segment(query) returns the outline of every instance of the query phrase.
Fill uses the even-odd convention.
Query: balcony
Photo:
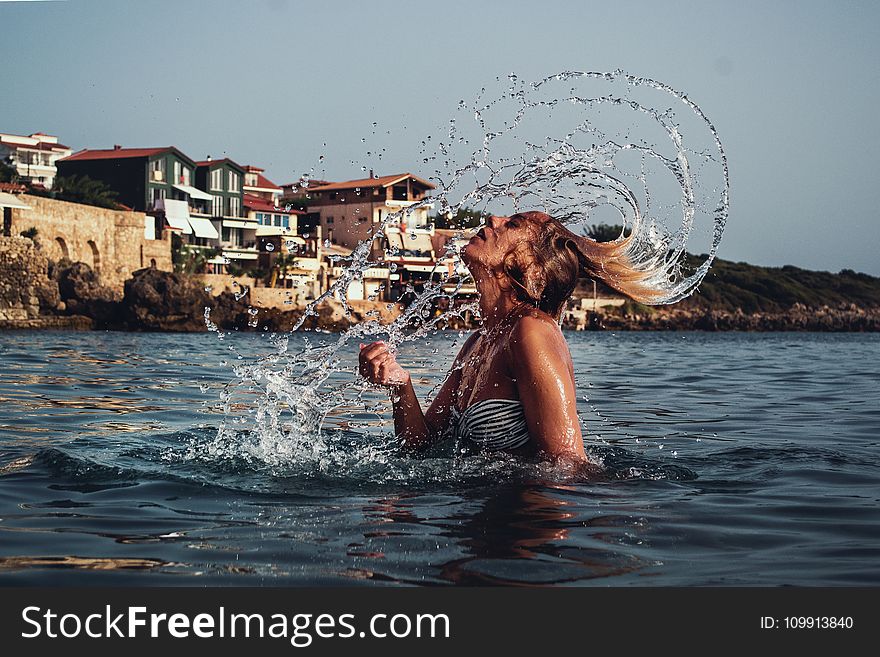
[[[231,260],[258,260],[259,254],[255,243],[245,243],[247,244],[224,246],[222,250],[223,256]]]

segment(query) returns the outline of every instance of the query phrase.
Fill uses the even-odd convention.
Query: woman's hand
[[[410,375],[397,363],[396,359],[383,340],[360,346],[359,367],[360,374],[370,382],[374,384],[390,387],[399,387],[407,384],[410,380]]]

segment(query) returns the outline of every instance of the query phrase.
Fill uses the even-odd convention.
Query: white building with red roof
[[[436,189],[434,185],[410,173],[402,173],[307,187],[306,201],[309,212],[318,212],[323,234],[333,243],[353,249],[362,241],[368,238],[388,215],[398,213],[392,225],[403,232],[430,233],[428,210],[433,205],[425,202],[427,192]]]
[[[264,169],[251,165],[245,165],[245,170],[243,190],[245,194],[249,194],[277,204],[280,200],[282,193],[282,188],[264,176]]]
[[[72,154],[72,149],[58,142],[58,137],[38,132],[28,136],[0,133],[0,159],[16,169],[21,181],[34,185],[41,185],[47,189],[52,189],[57,174],[56,161]]]

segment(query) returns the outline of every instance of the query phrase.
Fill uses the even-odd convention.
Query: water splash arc
[[[655,303],[671,304],[692,294],[706,274],[716,254],[729,213],[729,174],[727,158],[716,128],[692,98],[662,82],[617,70],[612,72],[564,72],[527,83],[512,73],[494,95],[484,87],[473,102],[460,101],[440,140],[423,139],[420,154],[437,189],[434,195],[384,216],[367,239],[338,261],[343,274],[309,305],[289,334],[273,337],[273,352],[253,362],[236,355],[232,367],[237,378],[226,387],[220,401],[226,416],[210,449],[216,455],[231,453],[275,465],[291,460],[313,460],[318,467],[339,467],[350,458],[385,458],[383,450],[341,456],[325,439],[321,425],[333,413],[380,416],[387,408],[387,397],[371,389],[356,374],[353,362],[342,357],[347,344],[382,338],[394,349],[423,340],[444,326],[452,314],[478,310],[474,304],[455,303],[462,284],[461,267],[436,267],[422,289],[394,321],[384,326],[372,318],[335,336],[321,335],[310,339],[303,331],[304,324],[328,299],[335,298],[350,315],[347,288],[369,268],[385,264],[375,258],[374,240],[382,240],[388,228],[409,221],[418,209],[430,207],[450,217],[463,207],[494,214],[535,209],[551,214],[576,233],[586,234],[594,223],[619,223],[629,262],[651,275],[647,282],[663,292]],[[698,258],[687,254],[696,230],[701,232],[706,251]],[[350,372],[349,384],[329,386],[332,373]],[[457,259],[456,239],[449,240],[443,258]],[[448,299],[448,312],[435,313],[440,298]],[[206,325],[220,337],[224,335],[206,313]],[[300,185],[309,186],[305,175]]]

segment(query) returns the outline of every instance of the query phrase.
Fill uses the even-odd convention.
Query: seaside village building
[[[403,297],[407,284],[417,291],[427,279],[436,274],[435,229],[429,221],[428,211],[432,204],[423,203],[429,191],[435,189],[434,185],[410,173],[381,176],[372,176],[368,178],[340,182],[312,181],[305,190],[294,183],[283,186],[282,201],[302,200],[308,205],[301,221],[326,237],[328,261],[327,284],[331,284],[343,274],[348,256],[361,241],[368,239],[389,215],[398,215],[385,229],[385,236],[372,245],[371,259],[384,261],[386,266],[369,268],[360,279],[350,282],[347,299],[381,299],[396,300]]]
[[[394,220],[385,228],[383,237],[372,244],[370,257],[380,263],[349,282],[347,293],[348,300],[406,301],[409,293],[419,291],[428,279],[455,273],[454,259],[444,254],[452,233],[437,231],[428,218],[433,204],[424,202],[434,185],[408,172],[340,182],[314,180],[305,188],[297,184],[278,186],[265,177],[263,169],[252,165],[242,166],[229,158],[195,161],[174,147],[130,148],[115,146],[111,149],[85,149],[57,161],[58,176],[83,175],[104,182],[117,193],[119,202],[136,211],[146,212],[144,235],[148,240],[176,232],[188,249],[204,250],[210,274],[266,273],[270,287],[289,288],[295,301],[311,301],[344,275],[353,249],[363,240],[367,240],[390,215]]]
[[[27,136],[0,133],[0,160],[15,168],[21,182],[49,189],[53,187],[57,173],[56,162],[60,159],[71,155],[72,150],[68,147],[59,143],[57,137],[38,132]]]
[[[165,270],[172,270],[171,245],[167,234],[160,235],[148,230],[156,221],[145,213],[145,203],[141,201],[139,211],[129,206],[106,208],[54,198],[47,190],[57,191],[59,178],[79,172],[72,169],[65,172],[63,162],[71,156],[71,149],[60,143],[56,137],[37,132],[27,137],[3,133],[0,137],[0,147],[5,162],[14,168],[18,182],[0,184],[0,209],[3,217],[2,237],[13,237],[29,233],[37,250],[48,259],[56,262],[65,259],[84,263],[101,276],[102,283],[121,296],[125,282],[135,270],[150,267]],[[35,263],[30,261],[16,264],[23,271]]]
[[[135,210],[149,213],[144,228],[146,238],[152,239],[166,231],[177,232],[189,248],[207,251],[209,266],[214,273],[220,273],[231,266],[243,271],[257,267],[259,258],[256,232],[260,221],[247,207],[244,199],[246,169],[229,158],[195,161],[174,147],[164,147],[139,149],[114,146],[113,149],[84,149],[58,162],[60,175],[84,175],[104,182],[117,193],[119,202]],[[255,181],[279,195],[281,190],[263,178]],[[266,190],[259,186],[255,191],[260,194]]]
[[[245,169],[229,158],[213,159],[209,158],[196,163],[196,187],[210,196],[209,216],[217,234],[203,242],[195,242],[198,247],[211,250],[213,254],[208,262],[212,272],[220,273],[230,265],[234,268],[243,271],[256,267],[258,256],[256,241],[256,223],[248,219],[243,197],[243,184]],[[195,240],[190,240],[188,244],[193,245]]]
[[[110,149],[85,149],[59,161],[57,165],[60,176],[87,176],[94,180],[100,180],[117,193],[117,201],[136,211],[148,213],[144,229],[146,239],[156,239],[166,228],[203,239],[217,238],[217,232],[209,218],[208,207],[212,197],[193,186],[196,163],[174,147],[140,148],[125,148],[117,145]]]

